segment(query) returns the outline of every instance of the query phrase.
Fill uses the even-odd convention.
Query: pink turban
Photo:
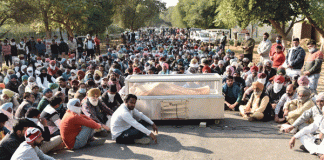
[[[298,85],[301,86],[307,86],[309,83],[309,78],[308,80],[307,76],[301,76],[298,80]]]

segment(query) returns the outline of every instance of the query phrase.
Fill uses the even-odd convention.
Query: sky
[[[178,0],[161,0],[162,2],[166,2],[166,7],[168,8],[170,6],[175,6],[178,2]]]

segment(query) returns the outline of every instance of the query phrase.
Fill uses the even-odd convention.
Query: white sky
[[[178,0],[161,0],[159,1],[166,2],[166,7],[168,8],[170,6],[175,6],[178,2]]]

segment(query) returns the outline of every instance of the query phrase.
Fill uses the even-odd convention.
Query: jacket
[[[13,132],[9,132],[0,142],[0,159],[7,160],[9,160],[19,146],[25,139],[24,137],[20,138]]]
[[[323,113],[321,109],[315,105],[314,107],[313,105],[313,107],[309,109],[304,112],[303,113],[292,125],[293,126],[296,128],[302,124],[304,123],[308,123],[308,124],[312,123],[315,117],[319,116],[323,116]]]
[[[264,58],[268,58],[269,60],[269,54],[271,47],[271,41],[269,40],[265,40],[267,41],[261,41],[261,43],[259,45],[257,50],[258,54]]]
[[[273,55],[273,66],[274,68],[278,68],[285,62],[286,58],[283,52],[277,53],[276,51]]]
[[[286,62],[287,66],[288,64],[292,66],[294,70],[295,69],[302,69],[304,63],[305,57],[305,52],[303,48],[302,47],[298,47],[295,49],[289,49],[287,54],[286,57]],[[288,59],[289,58],[291,59]]]
[[[274,55],[276,51],[276,47],[278,46],[282,46],[282,50],[284,53],[285,49],[285,46],[282,44],[281,43],[279,44],[275,43],[277,44],[274,44],[272,45],[270,50],[269,57],[275,56]]]
[[[222,93],[223,93],[225,97],[230,96],[235,96],[233,97],[229,97],[232,98],[236,98],[236,102],[240,103],[242,98],[242,92],[240,87],[235,83],[234,82],[232,87],[228,87],[228,85],[227,84],[223,85],[222,89]],[[230,93],[229,91],[231,90],[231,93],[233,95],[228,94]]]
[[[310,75],[317,74],[321,72],[321,68],[323,60],[323,53],[319,50],[314,51],[316,52],[310,53],[307,57],[305,61],[304,70],[305,71],[309,71],[310,73]]]
[[[310,99],[304,103],[300,103],[298,99],[296,99],[285,103],[284,108],[282,109],[286,109],[290,106],[291,107],[295,107],[296,109],[289,112],[287,118],[287,120],[289,124],[293,124],[305,111],[309,109],[315,105],[311,98]]]
[[[243,51],[245,55],[246,54],[253,54],[253,50],[255,45],[255,40],[251,38],[249,38],[249,39],[244,41],[242,45],[242,46],[246,47],[246,50]]]

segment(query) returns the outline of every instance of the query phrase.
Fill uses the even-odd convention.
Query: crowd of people
[[[135,143],[148,144],[152,140],[157,142],[156,134],[158,130],[154,122],[135,108],[137,99],[136,95],[130,94],[126,95],[124,90],[125,78],[129,75],[141,75],[158,74],[162,75],[177,74],[201,74],[216,73],[222,76],[222,93],[225,98],[224,109],[238,111],[242,117],[250,121],[274,121],[281,124],[280,131],[295,134],[289,143],[293,147],[296,139],[300,139],[303,144],[302,148],[313,154],[324,154],[321,143],[322,134],[316,134],[317,129],[322,130],[324,93],[317,93],[317,87],[323,59],[323,54],[318,48],[314,40],[307,42],[308,56],[300,44],[298,38],[293,39],[291,48],[285,45],[281,36],[276,36],[276,42],[272,44],[267,33],[263,33],[263,39],[257,47],[257,52],[260,56],[260,60],[253,61],[253,52],[255,48],[255,40],[247,33],[242,46],[243,54],[239,55],[228,49],[226,51],[224,41],[219,45],[190,40],[190,31],[183,29],[170,29],[158,34],[141,32],[140,36],[137,40],[134,33],[126,33],[121,35],[121,44],[117,46],[111,46],[109,36],[103,41],[106,46],[101,47],[107,49],[107,53],[100,53],[100,41],[98,37],[92,38],[89,34],[84,41],[80,38],[69,38],[67,43],[55,36],[48,50],[44,41],[32,37],[28,40],[24,37],[17,45],[14,39],[6,39],[0,42],[0,59],[4,58],[7,64],[2,66],[0,76],[0,159],[22,159],[26,157],[33,159],[54,159],[45,153],[63,149],[77,149],[87,146],[99,145],[104,143],[110,131],[113,140],[118,143],[127,144]],[[148,124],[152,126],[153,132],[147,129]],[[223,32],[222,39],[228,39]]]

